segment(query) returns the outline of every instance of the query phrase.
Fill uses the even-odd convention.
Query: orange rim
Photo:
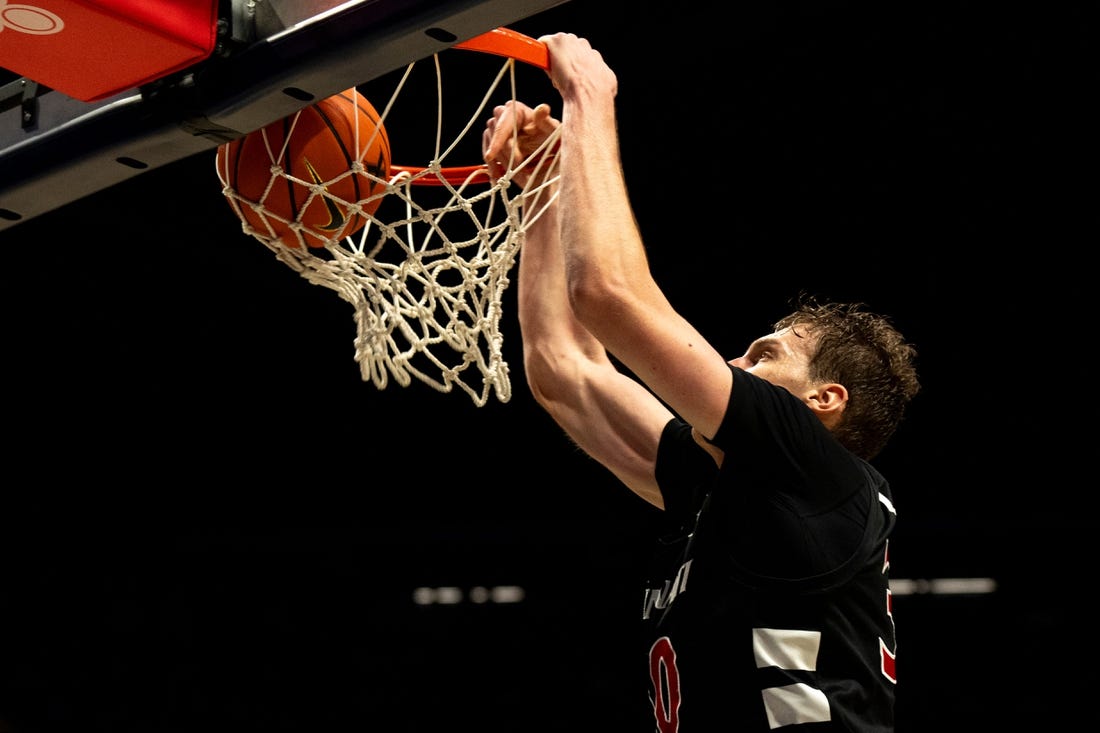
[[[547,47],[542,42],[518,32],[505,28],[497,28],[465,41],[455,44],[452,48],[486,53],[514,59],[543,70],[549,70],[549,59]],[[482,177],[488,181],[488,175],[485,164],[470,166],[445,167],[440,169],[438,175],[417,176],[425,171],[426,167],[390,165],[391,173],[407,173],[411,178],[412,185],[441,186],[444,182],[454,185],[461,185]]]
[[[507,28],[498,28],[455,45],[454,48],[477,51],[512,58],[544,70],[549,70],[548,50],[542,42]]]
[[[425,167],[395,165],[390,166],[391,180],[395,174],[407,173],[411,180],[409,181],[412,185],[435,186],[444,186],[444,181],[452,185],[461,185],[467,182],[483,177],[488,178],[487,166],[481,165],[440,168],[438,175],[414,177],[426,171]]]

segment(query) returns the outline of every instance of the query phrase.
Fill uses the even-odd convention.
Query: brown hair
[[[880,453],[901,422],[907,404],[921,390],[915,367],[916,350],[892,324],[887,317],[868,311],[863,303],[819,303],[814,298],[802,295],[795,305],[795,310],[775,323],[775,330],[790,329],[817,339],[809,364],[809,378],[819,382],[837,382],[847,389],[849,397],[841,418],[832,431],[835,437],[857,456],[870,460]]]

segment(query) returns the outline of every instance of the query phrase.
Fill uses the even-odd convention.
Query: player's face
[[[798,334],[789,327],[755,340],[742,355],[729,363],[785,389],[805,401],[813,390],[808,376],[810,351],[814,344],[812,337],[806,334],[803,328]]]

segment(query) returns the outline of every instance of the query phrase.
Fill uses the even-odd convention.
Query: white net
[[[289,175],[281,164],[280,150],[271,150],[271,186],[289,182],[310,187],[312,195],[329,198],[351,216],[358,214],[367,221],[363,228],[343,239],[328,239],[296,221],[280,220],[299,240],[289,246],[267,226],[261,231],[242,214],[246,210],[261,211],[264,204],[246,199],[230,186],[227,171],[218,170],[224,194],[241,219],[244,232],[266,245],[279,259],[311,283],[329,288],[353,306],[356,324],[355,355],[363,379],[384,390],[391,377],[405,387],[415,378],[446,394],[458,387],[482,407],[492,394],[503,403],[511,398],[509,367],[502,350],[502,303],[523,238],[524,228],[541,213],[535,210],[523,217],[522,203],[539,192],[510,186],[510,175],[491,183],[482,165],[452,166],[449,161],[480,161],[480,137],[494,105],[517,97],[516,60],[494,58],[495,73],[482,100],[464,100],[471,110],[454,134],[445,133],[443,66],[440,54],[408,66],[399,77],[381,114],[398,161],[403,163],[400,134],[411,126],[390,124],[400,98],[410,89],[415,67],[430,61],[435,76],[435,144],[420,167],[393,167],[387,179],[378,178],[360,157],[342,176],[362,176],[364,192],[381,183],[385,194],[352,201],[331,194],[334,180],[307,182]],[[528,165],[548,174],[530,176],[549,186],[557,176],[553,137],[527,160]],[[416,112],[422,126],[426,111],[421,101]],[[451,55],[469,55],[459,51],[446,51]]]

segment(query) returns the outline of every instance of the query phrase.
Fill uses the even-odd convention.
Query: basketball
[[[380,181],[388,180],[391,160],[389,139],[375,108],[353,87],[217,148],[216,164],[223,191],[237,215],[256,236],[296,248],[303,240],[308,247],[319,248],[357,232],[378,208],[386,185]],[[359,161],[368,175],[352,172],[354,162]],[[365,214],[352,210],[357,203]],[[300,234],[291,224],[301,224]]]

